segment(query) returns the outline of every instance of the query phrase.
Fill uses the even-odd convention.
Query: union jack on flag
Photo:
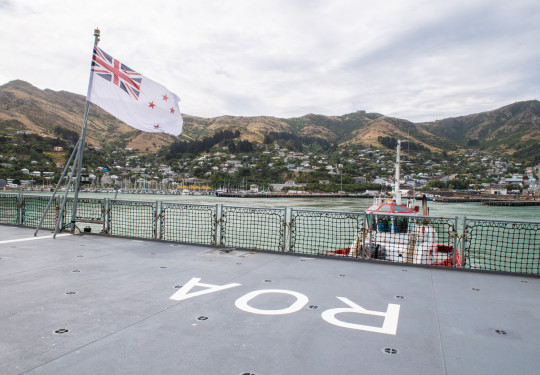
[[[142,75],[138,73],[95,46],[93,54],[91,70],[98,75],[120,88],[135,100],[139,99],[141,88]]]

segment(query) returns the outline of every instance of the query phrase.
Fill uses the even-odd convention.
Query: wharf
[[[373,196],[366,195],[350,194],[334,194],[312,193],[288,194],[266,193],[236,193],[232,192],[228,193],[221,192],[217,192],[215,196],[222,197],[245,198],[366,198],[373,199]]]
[[[260,374],[531,374],[538,373],[540,337],[540,278],[354,261],[305,257],[157,241],[114,238],[90,234],[80,235],[60,234],[55,241],[44,229],[36,239],[33,229],[0,225],[0,374],[18,374]]]
[[[536,206],[540,205],[540,200],[528,200],[522,199],[518,200],[514,199],[499,199],[491,197],[437,197],[435,200],[442,203],[468,203],[479,202],[484,205],[497,206]]]
[[[483,202],[484,205],[497,206],[507,206],[511,207],[528,206],[539,206],[540,204],[540,200],[489,200],[491,201],[487,201]]]
[[[445,203],[465,203],[482,202],[486,202],[491,200],[494,198],[480,197],[437,197],[433,200],[435,201]]]

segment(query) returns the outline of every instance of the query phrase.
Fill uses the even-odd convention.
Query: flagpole
[[[91,93],[93,78],[93,73],[91,68],[89,82],[86,99],[85,108],[84,120],[79,145],[77,156],[78,162],[77,174],[74,197],[73,201],[71,223],[70,229],[71,233],[74,233],[75,227],[78,195],[80,186],[82,165],[84,149],[85,137],[86,133],[88,116],[89,108],[89,103],[88,99]],[[100,39],[100,31],[97,27],[94,31],[94,47],[97,46]],[[65,202],[64,204],[62,208],[64,208]]]

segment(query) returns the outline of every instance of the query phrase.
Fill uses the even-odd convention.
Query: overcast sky
[[[180,107],[183,113],[205,117],[215,117],[220,115],[295,117],[309,113],[337,115],[363,110],[420,122],[490,110],[518,101],[540,98],[540,0],[534,0],[239,0],[154,0],[150,1],[0,0],[0,85],[15,79],[25,80],[42,89],[64,90],[85,95],[87,90],[94,28],[99,27],[102,33],[100,48],[140,73],[164,85],[181,98]]]

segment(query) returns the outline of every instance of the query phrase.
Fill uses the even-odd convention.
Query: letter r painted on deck
[[[237,283],[233,283],[220,286],[211,284],[200,283],[201,278],[193,278],[187,283],[179,290],[168,299],[179,301],[184,300],[189,298],[203,295],[227,289],[242,285]],[[207,289],[200,290],[192,293],[189,293],[193,287],[202,287]]]
[[[367,331],[386,334],[395,335],[397,331],[398,321],[399,317],[400,305],[393,304],[389,304],[386,312],[373,311],[365,309],[346,298],[342,297],[336,297],[349,306],[349,308],[335,308],[324,311],[321,315],[324,320],[331,324],[345,328]],[[384,321],[382,327],[378,327],[345,322],[335,318],[338,313],[355,313],[378,316],[384,316]]]

